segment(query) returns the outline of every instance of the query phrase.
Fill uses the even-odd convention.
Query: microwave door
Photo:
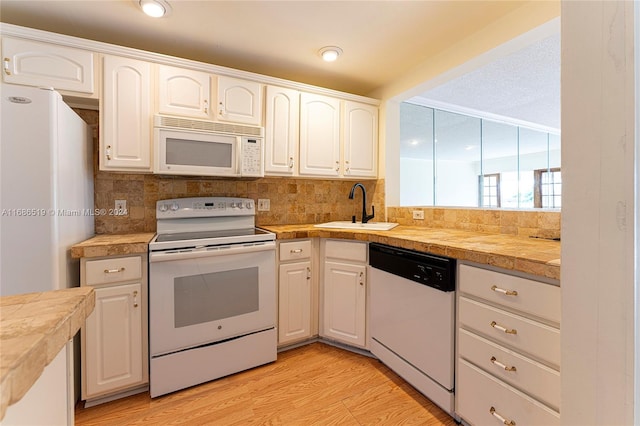
[[[192,132],[166,129],[156,129],[156,149],[157,154],[156,173],[210,176],[238,176],[237,153],[239,137],[228,135]]]

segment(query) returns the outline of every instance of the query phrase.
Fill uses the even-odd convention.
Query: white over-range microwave
[[[263,127],[258,127],[156,115],[154,119],[154,150],[155,154],[154,173],[160,174],[206,176],[239,177],[264,177],[264,164]]]

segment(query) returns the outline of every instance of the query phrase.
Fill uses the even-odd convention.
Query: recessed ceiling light
[[[327,62],[332,62],[336,60],[342,53],[342,49],[336,46],[327,46],[320,49],[319,53],[323,60]]]
[[[163,0],[139,0],[139,4],[144,13],[151,17],[157,18],[162,17],[168,15],[171,10],[170,4]]]

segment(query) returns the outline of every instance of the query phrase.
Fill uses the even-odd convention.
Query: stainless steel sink
[[[398,223],[384,222],[369,222],[365,223],[359,222],[354,223],[349,221],[335,221],[319,224],[314,225],[315,227],[324,228],[340,229],[373,230],[388,230],[392,229],[398,225]]]

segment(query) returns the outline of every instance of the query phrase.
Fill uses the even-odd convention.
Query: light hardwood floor
[[[145,393],[90,408],[76,407],[76,425],[307,425],[456,425],[455,421],[377,360],[321,343],[312,344],[280,353],[276,362],[154,399]]]

